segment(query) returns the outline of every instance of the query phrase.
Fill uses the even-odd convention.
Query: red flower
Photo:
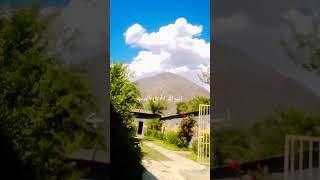
[[[240,167],[240,163],[235,161],[231,163],[230,163],[228,167],[231,171],[233,171],[239,168]]]
[[[181,113],[184,118],[186,116],[186,112],[183,112]]]

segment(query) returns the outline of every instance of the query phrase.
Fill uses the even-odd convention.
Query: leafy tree
[[[139,104],[138,98],[139,92],[138,88],[132,83],[128,79],[128,75],[126,69],[127,67],[121,64],[117,63],[111,65],[110,74],[110,84],[111,106],[111,150],[112,154],[111,159],[112,179],[141,179],[142,177],[143,168],[141,164],[142,154],[139,142],[135,137],[135,129],[133,123],[133,117],[131,111],[136,108]]]
[[[132,115],[131,111],[137,107],[138,107],[140,103],[138,99],[140,93],[138,88],[137,88],[135,84],[131,83],[128,78],[127,70],[127,67],[122,64],[118,63],[116,63],[111,65],[110,74],[110,87],[111,103],[114,107],[116,112],[120,115],[122,120],[124,120],[127,126],[131,126],[132,122]]]
[[[164,121],[162,121],[158,118],[154,118],[156,119],[152,119],[148,120],[147,124],[148,122],[148,129],[155,130],[161,130],[161,129],[163,122]]]
[[[256,145],[259,156],[259,158],[266,157],[275,156],[283,153],[284,151],[285,136],[288,134],[292,135],[313,136],[320,136],[320,127],[319,116],[310,116],[303,112],[297,111],[293,109],[290,109],[286,111],[277,111],[274,115],[270,117],[266,120],[260,123],[258,123],[251,129],[252,137],[256,137]]]
[[[167,108],[167,102],[164,100],[159,100],[157,101],[152,99],[150,100],[149,100],[146,106],[148,106],[145,108],[153,113],[151,114],[156,114],[160,115],[163,114],[163,110],[166,110]]]
[[[284,150],[285,136],[288,134],[292,135],[311,136],[320,136],[320,116],[311,116],[303,112],[292,109],[286,110],[279,110],[274,114],[263,121],[255,124],[252,128],[243,130],[229,129],[223,129],[215,130],[214,135],[215,136],[214,141],[215,165],[224,165],[226,159],[230,159],[244,162],[247,161],[262,159],[283,154]]]
[[[167,108],[167,102],[164,100],[159,100],[157,101],[153,99],[152,99],[148,101],[146,109],[152,112],[152,114],[156,114],[159,115],[163,114],[163,110],[166,110]],[[156,130],[161,130],[161,129],[163,122],[160,118],[156,118],[148,121],[149,126],[147,126],[151,129]]]
[[[199,105],[202,104],[210,104],[210,99],[206,97],[202,96],[199,96],[185,102],[180,102],[176,104],[176,109],[178,114],[182,112],[194,112],[199,110]]]
[[[20,167],[26,167],[29,179],[73,179],[78,177],[74,169],[74,164],[65,162],[66,157],[79,147],[85,136],[90,134],[95,131],[85,120],[89,113],[96,110],[95,106],[94,99],[90,93],[86,82],[82,81],[79,75],[69,70],[55,58],[48,58],[47,53],[47,43],[44,33],[47,24],[39,18],[38,11],[30,9],[23,9],[16,12],[11,16],[7,18],[4,17],[0,19],[0,124],[1,140],[8,144],[2,152],[12,151],[11,156],[17,163],[12,167],[6,168],[25,169]],[[1,154],[4,158],[7,154]]]

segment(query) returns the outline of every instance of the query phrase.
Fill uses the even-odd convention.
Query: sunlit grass
[[[172,159],[170,159],[166,156],[159,152],[151,148],[146,145],[143,144],[143,141],[141,145],[143,155],[143,159],[145,160],[149,160],[164,161],[169,161]]]
[[[189,152],[187,153],[176,153],[184,157],[193,161],[197,162],[197,154],[194,152],[193,152],[191,148],[180,148],[175,145],[176,144],[171,144],[153,137],[149,136],[145,136],[144,139],[148,141],[152,141],[153,143],[169,150],[176,151],[180,151]],[[209,165],[205,164],[207,165],[205,166],[211,166]],[[207,160],[210,158],[206,159]]]

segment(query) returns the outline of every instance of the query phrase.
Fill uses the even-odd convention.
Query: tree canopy
[[[138,87],[137,89],[136,85],[129,81],[127,71],[127,67],[124,65],[120,63],[116,63],[111,65],[110,74],[110,87],[111,103],[114,107],[116,112],[120,115],[123,120],[127,122],[126,124],[129,126],[132,120],[132,116],[131,111],[137,107],[139,106],[140,102],[138,101],[138,97],[140,93]]]
[[[38,11],[33,9],[21,9],[9,17],[0,17],[0,125],[1,139],[11,145],[4,148],[10,148],[6,150],[1,150],[2,152],[11,151],[17,161],[16,166],[28,167],[28,176],[32,179],[72,179],[78,177],[73,168],[74,164],[65,162],[66,157],[79,147],[85,136],[91,133],[92,128],[85,120],[88,115],[96,110],[93,96],[90,94],[88,84],[82,80],[78,74],[69,70],[55,58],[49,58],[47,55],[47,41],[44,33],[47,23],[40,19]],[[6,156],[6,154],[1,153],[0,156]]]
[[[176,104],[176,109],[178,114],[182,112],[194,112],[199,110],[199,105],[202,104],[210,104],[210,99],[207,97],[201,96],[199,96],[185,102],[180,102]]]
[[[143,168],[141,164],[142,154],[141,149],[139,145],[139,141],[135,137],[135,129],[133,125],[133,117],[131,111],[139,105],[138,97],[139,91],[135,85],[128,80],[128,76],[125,65],[119,63],[111,64],[110,77],[110,84],[111,106],[111,150],[112,154],[111,158],[112,178],[117,179],[141,179],[142,177]]]
[[[146,107],[147,110],[152,112],[152,114],[156,114],[160,115],[163,114],[163,110],[166,110],[167,108],[167,102],[164,100],[156,100],[158,101],[151,99],[150,99],[147,104]]]

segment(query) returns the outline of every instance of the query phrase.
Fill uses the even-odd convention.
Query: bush
[[[178,134],[177,134],[173,132],[168,132],[165,136],[166,143],[167,141],[168,143],[178,145],[179,141],[179,139]]]
[[[161,128],[163,121],[162,121],[158,118],[156,119],[152,119],[148,120],[147,125],[148,123],[148,129],[157,130],[159,130],[160,132]]]
[[[193,132],[192,129],[194,126],[196,122],[193,118],[194,117],[190,116],[185,118],[180,122],[180,129],[178,133],[179,138],[180,142],[178,143],[178,147],[185,147],[187,148],[193,136]]]

